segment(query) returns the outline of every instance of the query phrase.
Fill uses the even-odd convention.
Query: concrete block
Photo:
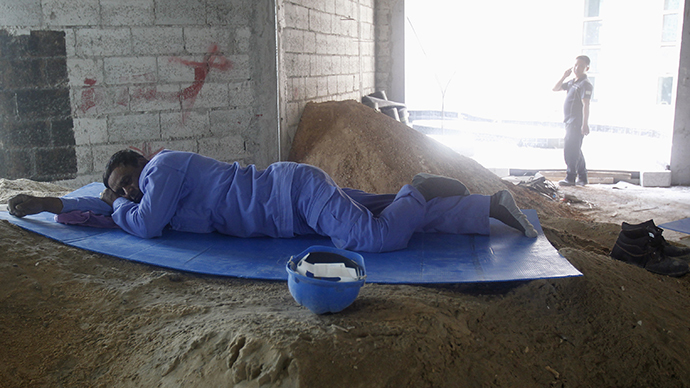
[[[315,42],[316,48],[315,53],[318,54],[324,55],[329,54],[329,48],[327,47],[329,43],[330,43],[328,39],[328,35],[321,33],[316,33],[315,36]]]
[[[0,25],[5,26],[16,26],[33,27],[40,26],[42,17],[41,4],[41,0],[34,0],[12,1],[7,0],[0,2]]]
[[[375,38],[375,29],[373,23],[362,22],[360,23],[361,29],[361,39],[364,40],[372,40],[372,42]]]
[[[122,116],[110,116],[108,119],[108,125],[109,143],[125,143],[128,145],[136,145],[135,142],[158,140],[160,139],[160,134],[159,115],[156,113],[144,113],[140,114],[134,114]]]
[[[293,29],[294,28],[287,28],[283,30],[282,43],[283,41],[283,47],[286,53],[304,53],[304,37],[305,31]]]
[[[361,42],[360,43],[360,48],[361,52],[366,54],[367,55],[371,56],[375,56],[376,48],[376,43],[373,41],[363,41]],[[355,53],[351,55],[357,55],[357,53]]]
[[[67,66],[69,78],[69,86],[88,86],[99,85],[104,82],[103,69],[103,61],[100,59],[85,59],[73,58],[67,57]]]
[[[214,27],[186,27],[184,31],[185,47],[186,51],[192,54],[203,55],[207,54],[214,45],[217,45],[219,52],[226,55],[233,52],[230,42],[231,40],[231,32],[228,28]]]
[[[338,87],[337,82],[338,76],[332,75],[331,75],[327,77],[328,85],[328,94],[331,95],[336,95],[338,91]]]
[[[132,54],[132,47],[129,28],[121,28],[99,29],[81,29],[76,32],[76,51],[79,56],[89,57],[100,56],[124,56]]]
[[[130,111],[135,112],[160,111],[167,110],[180,110],[180,86],[176,84],[172,85],[155,85],[133,86],[129,87],[130,99]]]
[[[74,29],[66,29],[65,32],[65,44],[66,54],[67,58],[73,58],[77,56],[76,49],[76,33]]]
[[[339,75],[338,78],[338,93],[340,94],[349,92],[353,91],[354,87],[353,80],[353,76],[349,75]]]
[[[227,136],[231,134],[241,134],[246,132],[249,128],[254,115],[250,106],[249,108],[222,110],[215,110],[211,111],[209,116],[210,124],[210,129],[212,136],[217,138]]]
[[[335,5],[335,14],[340,16],[349,17],[353,18],[357,16],[356,8],[355,7],[355,3],[351,0],[336,0]]]
[[[332,14],[330,14],[313,10],[310,10],[309,15],[309,30],[312,31],[326,34],[330,34],[332,31]]]
[[[316,33],[308,31],[304,33],[304,48],[303,52],[306,53],[312,54],[316,53],[316,48],[317,50],[316,43]]]
[[[195,100],[192,102],[190,98],[188,101],[193,103],[193,109],[194,108],[208,108],[227,107],[229,104],[229,88],[227,84],[214,83],[210,82],[206,82],[198,93]],[[192,107],[188,107],[185,109],[191,109]]]
[[[670,187],[671,183],[671,171],[646,171],[644,172],[640,172],[640,185],[644,187]]]
[[[308,99],[312,99],[318,96],[318,80],[314,78],[310,77],[305,80],[305,90],[306,98]]]
[[[84,145],[75,147],[77,165],[77,169],[80,174],[94,173],[93,153],[91,145]]]
[[[107,120],[104,118],[78,118],[73,120],[75,141],[77,146],[100,144],[106,143],[108,138],[107,125]]]
[[[285,23],[285,28],[292,28],[302,30],[309,30],[309,9],[305,7],[291,3],[284,3]]]
[[[156,70],[157,64],[155,57],[115,57],[104,59],[104,74],[106,83],[112,85],[139,83],[152,83],[157,82]]]
[[[357,38],[359,34],[359,24],[356,20],[345,17],[333,15],[333,33],[351,38]]]
[[[175,57],[174,59],[163,57],[156,58],[158,71],[159,82],[168,83],[176,82],[187,83],[195,82],[195,71],[193,67],[182,63],[182,61],[191,62],[195,62],[199,61],[199,58],[186,56],[187,57]]]
[[[328,77],[318,77],[317,79],[316,77],[317,83],[317,97],[322,97],[328,95]]]
[[[59,147],[61,148],[39,149],[35,150],[36,172],[34,179],[39,180],[52,179],[50,180],[73,178],[77,172],[77,161],[75,147]]]
[[[309,55],[294,53],[285,53],[284,58],[285,67],[286,71],[286,76],[291,77],[304,77],[309,76],[310,68],[310,61],[311,57]]]
[[[157,0],[155,4],[155,23],[158,25],[202,25],[206,23],[206,5],[204,0]]]
[[[138,55],[170,55],[182,53],[185,49],[182,28],[168,27],[141,27],[137,28],[132,28],[132,41],[134,53]]]
[[[134,26],[153,25],[155,19],[154,10],[154,0],[100,0],[102,21],[103,25],[110,26]]]
[[[226,0],[206,0],[206,22],[210,25],[233,25],[237,26],[242,25],[249,25],[254,20],[252,15],[256,4],[255,0],[234,0],[230,1]]]
[[[55,119],[51,120],[50,125],[50,129],[52,141],[52,146],[57,147],[69,147],[75,145],[75,136],[73,128],[73,121],[70,117],[66,119]]]
[[[211,137],[213,138],[205,138],[198,140],[199,146],[199,153],[206,156],[222,161],[231,162],[248,157],[244,144],[244,139],[238,135],[231,135],[221,138]]]
[[[373,4],[370,4],[360,3],[359,8],[359,12],[361,22],[362,21],[373,22],[374,20],[374,9]]]
[[[41,90],[20,90],[15,92],[17,108],[17,116],[23,120],[33,120],[48,119],[56,117],[69,117],[71,113],[70,94],[68,88],[63,89]]]
[[[107,163],[113,154],[120,150],[128,148],[129,145],[133,145],[141,148],[141,144],[134,144],[119,143],[115,144],[110,144],[96,145],[92,146],[93,160],[94,167],[94,171],[102,173],[105,169]]]
[[[212,135],[210,128],[208,114],[193,111],[191,112],[179,112],[161,113],[161,131],[162,139],[180,139],[189,138],[208,137]]]
[[[100,22],[100,9],[99,0],[42,0],[43,19],[48,26],[97,26]]]
[[[310,60],[310,77],[316,77],[324,75],[322,62],[324,57],[320,55],[311,55],[309,56]]]
[[[205,82],[218,82],[225,83],[240,80],[247,80],[251,78],[251,72],[250,59],[249,55],[233,55],[224,57],[229,61],[230,65],[228,69],[220,68],[212,68],[207,77]],[[215,60],[214,63],[219,64],[221,60]]]
[[[109,87],[104,89],[104,98],[99,109],[102,114],[110,114],[127,112],[129,109],[129,89],[126,87]]]

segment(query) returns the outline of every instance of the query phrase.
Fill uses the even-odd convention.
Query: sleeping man
[[[107,165],[103,178],[106,189],[97,197],[68,198],[38,197],[19,195],[9,200],[8,209],[11,214],[20,217],[45,211],[57,214],[79,210],[111,215],[114,222],[127,232],[145,239],[161,236],[164,229],[201,233],[217,232],[236,237],[264,236],[282,238],[311,234],[328,236],[337,248],[369,252],[382,252],[404,249],[415,232],[489,235],[489,217],[495,218],[533,238],[538,233],[517,206],[509,191],[503,190],[491,196],[470,194],[462,183],[454,179],[426,174],[418,174],[411,184],[403,186],[397,194],[371,194],[356,190],[340,188],[324,171],[311,165],[280,161],[261,171],[252,165],[243,168],[237,163],[225,163],[193,153],[165,150],[148,160],[132,150],[122,150],[113,155]]]

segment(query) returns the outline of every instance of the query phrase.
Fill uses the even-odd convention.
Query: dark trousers
[[[587,174],[585,158],[581,150],[582,143],[584,137],[581,132],[582,124],[576,121],[566,125],[566,133],[564,141],[564,157],[567,168],[566,173],[566,180],[574,183],[577,177],[582,181],[587,182]]]

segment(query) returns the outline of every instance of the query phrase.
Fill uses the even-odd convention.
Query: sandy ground
[[[681,387],[690,385],[690,277],[674,278],[659,276],[608,258],[622,221],[637,222],[652,218],[658,223],[690,216],[682,205],[688,198],[687,188],[655,189],[641,193],[640,188],[597,185],[566,190],[584,202],[552,201],[521,187],[510,186],[467,158],[459,157],[391,120],[350,102],[310,104],[305,111],[290,159],[321,165],[342,185],[387,193],[421,171],[451,175],[463,180],[473,192],[489,194],[506,186],[512,189],[522,207],[536,208],[548,239],[585,276],[573,278],[482,285],[402,286],[366,284],[354,304],[339,314],[316,316],[294,302],[285,283],[209,277],[165,270],[71,248],[23,230],[4,221],[0,222],[0,387],[176,387],[180,386],[237,387],[545,387]],[[674,242],[685,243],[688,239],[665,233]]]

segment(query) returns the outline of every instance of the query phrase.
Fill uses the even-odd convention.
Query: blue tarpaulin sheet
[[[527,238],[517,231],[493,219],[491,219],[491,236],[435,234],[415,234],[406,249],[387,253],[363,253],[369,283],[407,284],[496,282],[579,276],[583,275],[556,251],[543,234],[536,211],[524,210],[539,233],[536,239]],[[165,230],[161,238],[141,239],[118,229],[104,229],[60,224],[54,221],[54,214],[42,213],[17,219],[4,210],[0,218],[24,228],[72,246],[137,262],[193,273],[254,279],[287,280],[285,265],[290,256],[298,254],[313,245],[333,246],[328,238],[319,236],[303,236],[285,239],[263,238],[236,238],[215,233],[197,234]],[[97,196],[104,189],[101,183],[92,183],[73,192],[69,196]]]
[[[670,222],[658,225],[660,228],[667,229],[687,234],[690,234],[690,218],[687,218],[679,220]]]

